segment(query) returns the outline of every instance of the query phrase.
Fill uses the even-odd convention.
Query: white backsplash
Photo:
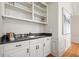
[[[40,24],[33,23],[24,21],[20,21],[13,19],[6,19],[8,18],[4,19],[5,21],[3,23],[3,28],[4,26],[3,30],[4,28],[3,33],[4,34],[7,32],[22,33],[22,34],[25,33],[31,32],[34,33],[44,32],[44,25]]]

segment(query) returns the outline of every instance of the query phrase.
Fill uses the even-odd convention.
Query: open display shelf
[[[47,22],[47,6],[39,2],[35,2],[34,5],[34,19],[42,22]]]
[[[1,16],[5,19],[8,18],[12,19],[11,18],[13,19],[27,21],[37,23],[43,24],[47,24],[47,4],[43,2],[33,2],[35,3],[31,2],[5,2],[4,5],[4,9],[3,13],[5,13]]]

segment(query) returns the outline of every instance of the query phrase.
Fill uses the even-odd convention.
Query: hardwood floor
[[[72,43],[72,45],[65,53],[62,57],[79,57],[79,44],[75,43]]]
[[[64,53],[62,57],[79,57],[79,44],[75,43],[72,43],[71,47]],[[54,56],[50,54],[50,55],[47,56],[49,57],[54,57]]]
[[[46,57],[54,57],[51,53]]]

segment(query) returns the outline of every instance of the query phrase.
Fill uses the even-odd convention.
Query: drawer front
[[[7,51],[3,51],[5,52],[4,55],[6,57],[22,57],[27,56],[25,57],[29,56],[29,52],[27,52],[27,49],[29,49],[29,45],[26,45],[28,46],[23,48],[11,50]]]
[[[40,39],[30,40],[30,43],[31,45],[36,43],[43,42],[43,39],[41,37]]]
[[[17,49],[6,51],[4,51],[4,56],[8,56],[15,55],[16,53],[16,56],[19,52],[19,54],[23,52],[25,52],[26,48],[19,48],[21,49]]]
[[[21,42],[12,43],[6,44],[4,46],[4,51],[7,51],[17,49],[22,48],[28,45],[29,45],[29,41],[23,41]]]
[[[11,53],[7,53],[3,55],[6,57],[25,57],[26,56],[25,51],[20,51],[22,52],[19,52],[15,53],[17,52]]]

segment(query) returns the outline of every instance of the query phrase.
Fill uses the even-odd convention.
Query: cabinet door
[[[34,45],[30,45],[30,56],[32,57],[36,57],[36,44],[32,44]]]
[[[30,43],[30,56],[33,57],[42,57],[43,55],[43,42],[42,44],[43,40],[41,39],[37,39],[35,40],[31,40]]]
[[[4,56],[9,57],[25,57],[29,56],[29,41],[22,41],[24,42],[19,42],[15,43],[5,44],[4,49]]]
[[[43,57],[43,46],[42,42],[38,43],[37,42],[37,46],[36,53],[37,57]]]
[[[48,38],[44,38],[44,56],[47,56],[51,51],[51,37],[46,37]]]
[[[4,56],[3,55],[3,45],[0,45],[0,57]]]

